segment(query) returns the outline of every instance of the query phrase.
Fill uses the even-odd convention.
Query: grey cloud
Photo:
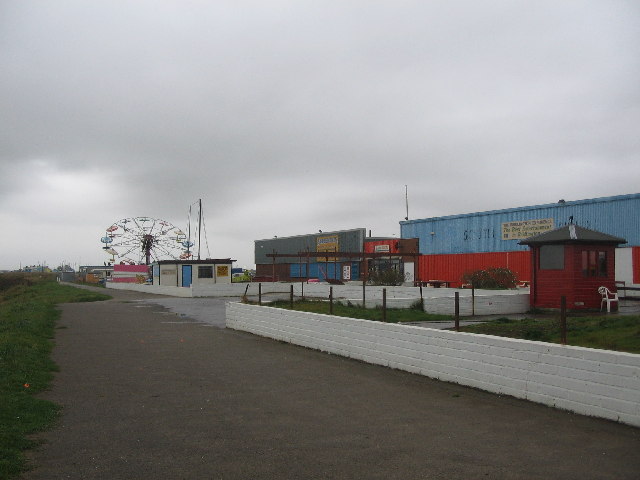
[[[181,222],[191,201],[203,197],[225,253],[251,263],[252,251],[234,252],[235,246],[275,231],[300,234],[322,223],[325,229],[363,226],[394,233],[404,215],[403,186],[409,184],[411,218],[556,201],[559,195],[576,199],[637,191],[640,111],[640,11],[634,2],[513,2],[509,1],[429,3],[413,1],[386,2],[136,2],[132,4],[86,1],[44,3],[29,1],[4,3],[0,12],[0,205],[5,216],[38,159],[67,175],[94,171],[108,189],[99,203],[78,204],[68,223],[98,231],[122,216],[150,215]],[[37,204],[47,200],[35,197],[24,205],[32,223],[40,222]],[[96,246],[74,240],[67,250],[89,252]],[[595,173],[602,164],[615,167],[604,176]],[[16,262],[10,257],[2,257],[0,269]]]

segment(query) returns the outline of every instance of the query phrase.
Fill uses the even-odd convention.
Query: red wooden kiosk
[[[611,291],[615,291],[615,249],[617,245],[627,243],[625,239],[571,224],[523,240],[518,243],[531,247],[532,275],[530,293],[530,303],[531,307],[560,309],[562,295],[566,297],[566,305],[569,310],[600,309],[602,296],[598,292],[599,286],[604,286]]]

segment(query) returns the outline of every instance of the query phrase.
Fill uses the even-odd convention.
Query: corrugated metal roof
[[[427,221],[444,220],[468,217],[475,217],[485,215],[506,214],[510,213],[525,212],[530,210],[534,210],[554,208],[562,208],[577,205],[591,204],[595,203],[600,204],[610,202],[614,202],[622,200],[640,199],[640,193],[623,195],[571,201],[560,201],[556,203],[544,204],[532,206],[515,207],[511,208],[461,214],[427,218],[399,221],[400,225],[405,225],[413,223],[419,223]]]

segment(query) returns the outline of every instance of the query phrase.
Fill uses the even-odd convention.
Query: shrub
[[[410,307],[411,310],[424,311],[424,300],[422,297],[411,304]]]
[[[406,275],[397,270],[392,268],[376,271],[371,271],[369,274],[369,281],[372,285],[383,286],[398,286],[403,284],[406,280]]]
[[[493,289],[504,289],[515,288],[517,284],[517,277],[514,272],[506,268],[488,268],[488,269],[465,273],[462,278],[463,283],[470,283],[474,288]]]
[[[4,292],[14,287],[19,285],[28,287],[40,281],[54,278],[51,274],[41,273],[7,272],[9,273],[0,273],[0,292]]]

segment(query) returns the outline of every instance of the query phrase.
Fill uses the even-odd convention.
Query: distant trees
[[[73,272],[75,271],[70,265],[66,264],[61,264],[52,271],[57,272]]]

